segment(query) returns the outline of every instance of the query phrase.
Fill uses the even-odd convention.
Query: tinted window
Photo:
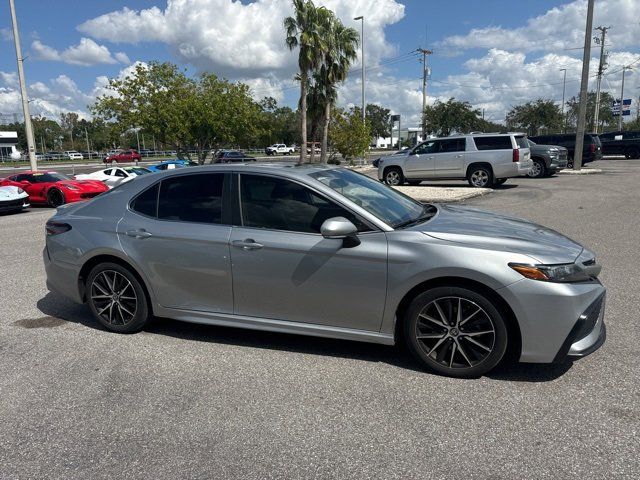
[[[513,149],[510,136],[482,136],[480,137],[475,137],[474,139],[476,146],[478,150]]]
[[[527,141],[526,137],[522,136],[515,136],[516,144],[517,144],[519,148],[529,148],[529,145]]]
[[[131,204],[131,208],[138,213],[151,217],[157,217],[157,201],[159,184],[156,184],[149,188],[137,196]]]
[[[438,143],[434,140],[430,140],[432,141],[427,141],[419,145],[413,150],[413,154],[419,155],[422,154],[434,153],[438,147]]]
[[[121,177],[126,178],[127,176],[125,172],[119,169],[115,169],[114,171],[114,175],[117,177]]]
[[[161,185],[158,208],[158,218],[168,220],[202,223],[221,223],[222,211],[223,174],[195,174],[191,175],[176,176],[162,181]]]
[[[439,140],[440,147],[439,152],[456,152],[465,151],[465,145],[466,143],[464,138],[460,138],[456,139]]]
[[[287,180],[270,177],[254,175],[241,175],[240,189],[242,216],[243,225],[247,227],[261,228],[309,233],[320,233],[320,228],[323,222],[329,218],[341,216],[346,218],[355,224],[359,231],[371,230],[350,212],[301,185]]]

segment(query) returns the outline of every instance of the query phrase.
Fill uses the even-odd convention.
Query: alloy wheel
[[[390,170],[390,171],[386,173],[386,182],[387,184],[392,186],[396,186],[400,184],[400,174],[395,170]]]
[[[471,183],[476,187],[485,187],[489,181],[489,177],[488,173],[484,170],[477,170],[472,173],[471,178]]]
[[[446,368],[460,370],[473,368],[483,362],[493,351],[496,339],[496,329],[491,318],[483,308],[473,301],[457,296],[446,296],[432,301],[419,313],[414,332],[419,348],[435,362]]]
[[[126,325],[134,319],[137,309],[137,296],[134,288],[131,282],[122,274],[113,270],[104,270],[95,277],[91,285],[90,292],[90,298],[98,315],[106,322],[113,325]]]
[[[542,166],[539,161],[534,161],[534,162],[531,168],[528,173],[528,176],[534,178],[540,177],[542,174]]]

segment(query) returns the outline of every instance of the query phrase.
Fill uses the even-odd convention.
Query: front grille
[[[579,325],[575,333],[573,341],[576,342],[586,337],[592,331],[603,314],[605,302],[605,295],[603,294],[591,304],[579,318]]]
[[[103,192],[92,192],[88,193],[83,193],[80,195],[82,199],[83,198],[92,198],[98,195]]]
[[[560,153],[559,151],[558,158],[561,160],[566,160],[568,155],[567,156],[567,151],[561,151]]]
[[[14,208],[21,207],[25,204],[25,200],[26,199],[22,198],[21,199],[6,201],[0,201],[0,209],[5,208]]]

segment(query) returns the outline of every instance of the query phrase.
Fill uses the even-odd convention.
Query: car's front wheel
[[[384,180],[387,185],[392,186],[398,186],[404,184],[404,176],[401,169],[398,167],[390,167],[384,170]]]
[[[413,300],[405,314],[404,334],[406,343],[413,354],[422,364],[432,370],[444,375],[456,377],[475,377],[485,374],[496,366],[504,356],[508,340],[507,327],[503,316],[493,303],[483,295],[470,289],[450,286],[433,288],[419,295]]]
[[[56,188],[53,188],[48,191],[47,196],[47,203],[52,207],[57,207],[62,205],[66,203],[65,197],[62,191]]]
[[[121,333],[132,333],[141,330],[150,318],[147,296],[138,278],[127,269],[117,264],[108,262],[99,264],[92,269],[87,278],[86,285],[86,291],[87,301],[94,316],[106,329]]]

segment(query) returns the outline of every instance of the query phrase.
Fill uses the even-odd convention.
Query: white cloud
[[[165,43],[181,62],[192,64],[201,70],[213,71],[219,75],[234,78],[256,78],[269,75],[279,79],[291,79],[295,73],[297,64],[295,54],[287,49],[284,40],[283,18],[292,14],[291,0],[259,0],[246,4],[242,2],[229,0],[169,0],[164,10],[154,7],[139,11],[124,8],[84,22],[77,29],[94,38],[123,43],[157,41]],[[395,53],[394,47],[385,40],[384,27],[397,22],[404,16],[404,7],[394,0],[322,0],[317,2],[333,10],[346,24],[359,28],[360,23],[353,20],[354,16],[365,15],[365,30],[367,63],[374,63],[382,57]]]
[[[522,27],[509,29],[498,26],[473,29],[465,35],[455,35],[446,38],[437,46],[445,51],[478,48],[499,48],[525,52],[542,51],[559,51],[583,46],[587,3],[583,0],[575,0],[564,5],[550,9],[542,15],[529,19]],[[608,31],[609,42],[617,48],[637,47],[640,36],[640,3],[636,0],[599,0],[594,11],[594,27],[601,24],[615,26]]]
[[[89,66],[99,64],[113,64],[123,60],[116,60],[111,54],[109,50],[106,46],[98,44],[91,39],[82,37],[78,44],[69,47],[62,51],[59,51],[43,43],[39,40],[33,41],[31,48],[38,59],[52,61],[61,61],[65,63],[84,66]],[[127,57],[122,52],[116,55]]]
[[[18,77],[16,72],[8,72],[0,71],[0,80],[5,86],[10,87],[17,87],[18,85]]]
[[[131,62],[129,58],[126,53],[122,52],[117,52],[114,56],[115,59],[119,62],[125,64],[130,64]]]
[[[0,38],[4,41],[12,41],[13,39],[13,33],[11,29],[9,28],[0,28]]]

